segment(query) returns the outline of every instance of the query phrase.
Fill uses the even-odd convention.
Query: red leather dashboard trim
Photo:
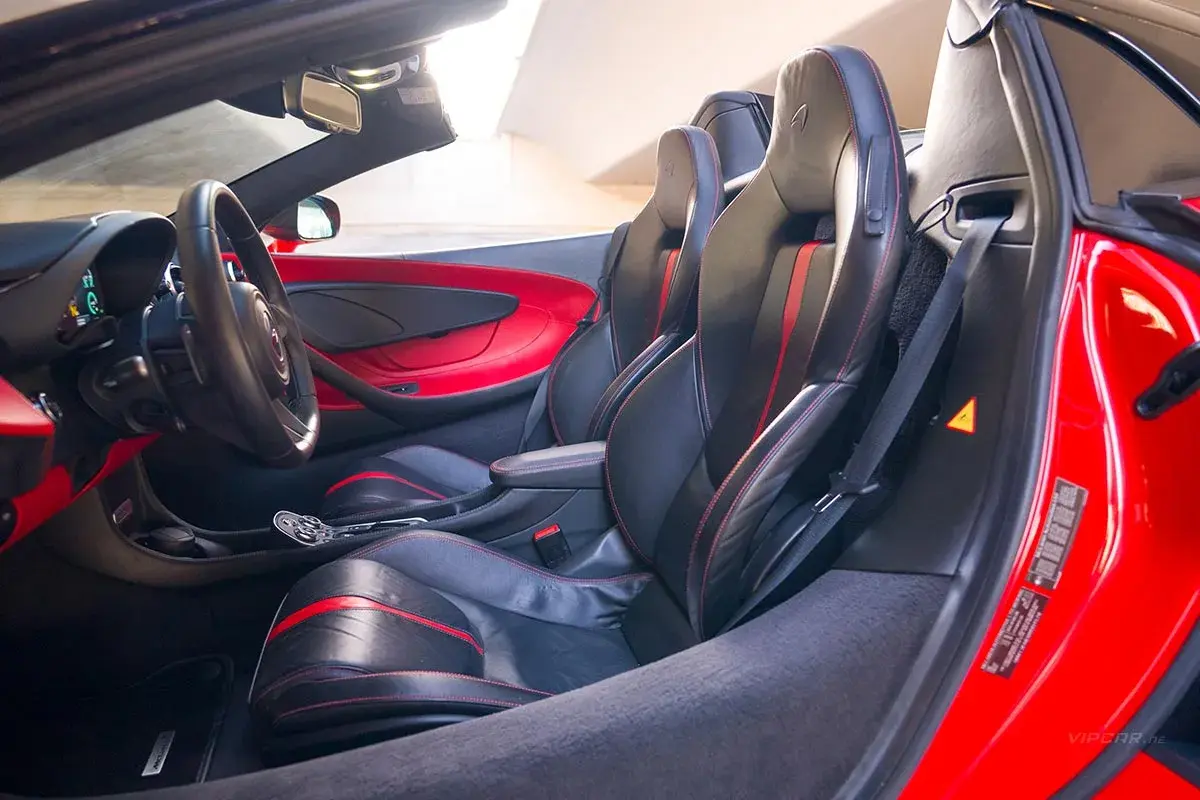
[[[434,286],[502,292],[517,296],[519,308],[505,319],[449,333],[442,337],[410,340],[378,348],[341,354],[326,354],[335,364],[378,388],[413,383],[419,384],[419,397],[444,396],[482,390],[544,371],[575,329],[595,297],[595,291],[584,283],[560,276],[513,268],[490,267],[398,259],[274,254],[276,264],[284,283],[384,283],[396,285]],[[360,405],[335,389],[318,381],[318,397],[322,410],[361,409]]]
[[[0,436],[30,436],[49,437],[54,434],[55,425],[47,416],[37,409],[33,405],[22,393],[6,381],[0,380]]]
[[[12,499],[17,515],[16,527],[12,535],[0,548],[1,553],[68,506],[80,496],[95,487],[98,483],[134,458],[147,446],[156,439],[158,435],[150,435],[129,439],[121,440],[112,445],[104,464],[94,477],[78,492],[72,492],[70,476],[63,466],[53,467],[39,485],[31,491]],[[0,421],[0,435],[6,428],[7,420]],[[6,413],[4,409],[0,409],[0,414]]]

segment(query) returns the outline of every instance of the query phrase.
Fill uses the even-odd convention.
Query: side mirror
[[[288,79],[284,81],[284,104],[287,112],[301,119],[310,127],[329,133],[341,133],[358,134],[362,127],[362,113],[360,97],[354,89],[338,81],[315,72],[307,72]]]
[[[338,234],[341,224],[340,210],[334,201],[321,195],[315,195],[304,199],[286,209],[267,223],[262,231],[274,239],[289,242],[307,242],[331,239]]]

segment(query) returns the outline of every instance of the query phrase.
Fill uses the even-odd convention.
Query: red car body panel
[[[1034,508],[1006,589],[983,646],[904,793],[909,798],[1013,796],[1048,797],[1067,784],[1116,739],[1152,691],[1196,624],[1200,591],[1200,537],[1196,536],[1193,457],[1200,442],[1200,403],[1189,400],[1150,422],[1134,413],[1135,399],[1153,383],[1164,363],[1200,337],[1200,276],[1146,249],[1082,230],[1074,233],[1052,380],[1048,424]],[[1088,490],[1088,497],[1056,587],[1045,590],[1026,581],[1059,477]],[[1021,590],[1031,590],[1047,599],[1019,660],[1007,678],[984,671],[983,666]]]
[[[1184,779],[1154,759],[1140,752],[1115,778],[1096,795],[1097,800],[1146,800],[1150,798],[1157,800],[1193,800],[1200,795],[1200,790]]]
[[[547,368],[594,300],[595,290],[583,283],[556,275],[517,269],[395,259],[274,254],[275,261],[284,283],[384,283],[396,285],[432,286],[502,292],[516,296],[520,302],[516,311],[504,319],[447,333],[439,337],[408,340],[386,346],[337,354],[326,354],[335,364],[378,388],[418,382],[420,397],[441,396],[478,391],[533,375]],[[323,410],[358,409],[361,405],[318,380],[318,397]]]

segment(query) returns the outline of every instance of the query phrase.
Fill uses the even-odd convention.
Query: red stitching
[[[412,539],[436,539],[467,548],[508,563],[513,566],[549,579],[584,585],[595,584],[616,583],[635,579],[652,577],[649,573],[632,573],[625,575],[607,578],[574,578],[543,570],[502,554],[496,550],[478,545],[456,536],[430,531],[401,533],[349,554],[345,558],[364,558],[399,543]]]
[[[264,689],[254,694],[259,699],[273,692],[281,689],[297,680],[302,676],[318,672],[342,669],[361,673],[359,677],[368,674],[363,668],[351,666],[327,665],[319,665],[305,668],[285,675],[275,680]]]
[[[365,678],[384,677],[397,677],[409,675],[428,675],[458,678],[505,688],[509,688],[532,693],[548,697],[554,696],[554,693],[514,684],[482,678],[461,673],[429,670],[396,670],[383,672],[366,672],[359,676],[332,678],[313,682],[323,684],[339,682],[361,680]]]
[[[618,386],[619,374],[610,387],[617,387],[612,394],[604,404],[598,417],[594,417],[589,426],[589,432],[597,436],[601,433],[596,426],[600,424],[611,408],[621,401],[624,387]],[[641,367],[644,361],[648,361],[660,354],[670,340],[664,340],[663,345],[651,351],[654,342],[644,350],[623,370],[621,374]],[[663,338],[658,336],[655,341]]]
[[[703,262],[703,249],[706,249],[709,236],[706,236],[705,247],[701,250],[700,263],[697,279],[697,308],[696,343],[698,374],[700,384],[698,392],[703,419],[707,430],[711,430],[712,424],[707,395],[707,383],[704,373],[704,361],[702,351],[702,310],[703,306],[702,297],[702,290],[704,273]],[[714,206],[712,214],[713,220],[709,227],[709,235],[722,214],[717,213],[723,194],[723,187],[718,187],[714,194]],[[720,163],[713,138],[709,135],[706,140],[719,177],[720,175]]]
[[[699,620],[699,635],[703,638],[704,626],[703,599],[705,594],[709,569],[725,527],[741,499],[757,477],[783,445],[788,442],[798,427],[802,425],[826,397],[840,384],[831,383],[800,416],[754,469],[743,484],[719,525],[707,558],[703,575],[698,600]],[[729,477],[733,476],[741,463],[740,459]],[[697,542],[703,527],[703,520],[697,532]],[[722,490],[728,481],[722,484]],[[691,569],[691,560],[687,568]]]
[[[440,696],[426,695],[405,695],[397,694],[328,701],[304,706],[284,712],[276,717],[276,722],[299,713],[326,708],[343,706],[357,703],[376,702],[445,701],[455,701],[497,706],[507,708],[514,708],[524,704],[490,699],[451,695]]]
[[[577,466],[589,466],[604,463],[604,457],[590,457],[585,459],[555,462],[539,466],[531,466],[514,469],[507,468],[501,465],[502,459],[491,466],[492,470],[501,474],[511,475],[535,472],[551,471],[562,468]]]
[[[618,528],[626,541],[638,555],[646,562],[650,561],[634,540],[621,517],[620,510],[613,491],[611,477],[612,473],[610,461],[612,450],[613,433],[615,432],[620,416],[640,390],[650,383],[655,373],[664,368],[674,358],[686,349],[686,343],[666,358],[643,379],[626,398],[618,410],[614,418],[609,437],[610,444],[605,453],[605,477],[610,503],[618,524]]]
[[[879,288],[887,271],[884,267],[890,257],[898,224],[901,191],[898,165],[899,163],[894,132],[896,125],[892,117],[892,111],[883,88],[882,82],[873,60],[863,54],[874,76],[886,117],[891,128],[888,138],[892,150],[896,192],[892,222],[887,244],[873,283],[872,289],[843,364],[835,379],[841,381],[847,371],[866,321],[873,309]],[[834,67],[845,93],[844,80],[840,67],[833,58],[826,53]],[[851,107],[851,118],[853,123],[853,111]]]

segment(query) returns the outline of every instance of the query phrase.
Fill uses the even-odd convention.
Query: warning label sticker
[[[1040,588],[1051,589],[1056,587],[1062,572],[1063,566],[1077,530],[1088,495],[1087,489],[1060,478],[1056,481],[1050,505],[1031,566],[1026,577],[1027,582]]]
[[[1018,663],[1043,613],[1048,598],[1027,588],[1022,588],[1009,611],[1002,628],[994,641],[982,666],[983,671],[1008,678]]]

